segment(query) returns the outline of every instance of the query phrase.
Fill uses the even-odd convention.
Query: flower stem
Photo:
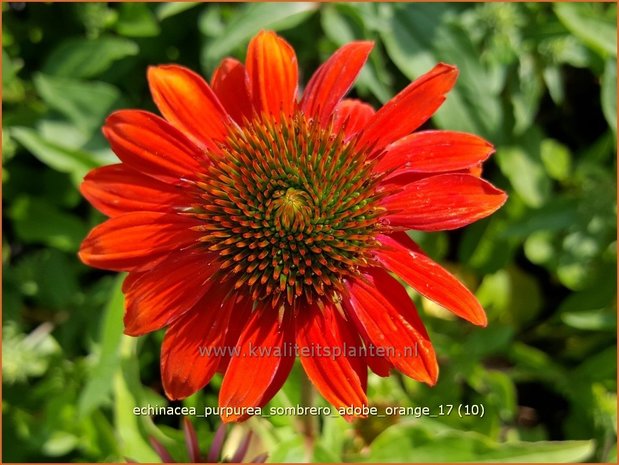
[[[308,461],[312,461],[314,453],[314,446],[317,434],[317,417],[307,414],[300,417],[301,427],[301,431],[305,440],[306,454],[306,458]],[[312,383],[304,372],[302,372],[301,388],[300,395],[301,393],[300,401],[302,407],[310,407],[314,405],[315,393]]]

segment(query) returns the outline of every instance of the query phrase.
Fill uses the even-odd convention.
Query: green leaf
[[[160,22],[161,21],[167,18],[174,16],[190,9],[202,3],[198,2],[167,2],[158,5],[156,9],[156,15]]]
[[[606,389],[605,388],[602,383],[596,383],[591,386],[594,399],[595,411],[591,413],[595,415],[598,424],[615,436],[617,433],[617,394]]]
[[[505,221],[499,216],[480,221],[466,228],[458,252],[458,256],[461,262],[466,263],[467,267],[474,268],[482,275],[494,272],[506,266],[510,261],[514,253],[515,246],[513,240],[507,240],[504,236]]]
[[[293,439],[280,443],[269,456],[269,462],[282,463],[295,463],[308,462],[331,463],[337,463],[341,461],[337,456],[326,450],[321,446],[316,444],[313,449],[313,454],[309,454],[303,437],[298,436]]]
[[[254,3],[246,5],[242,11],[233,19],[217,37],[210,41],[205,43],[202,56],[202,65],[208,70],[212,70],[220,59],[229,54],[236,48],[245,44],[252,37],[262,29],[269,29],[279,31],[292,28],[303,22],[318,9],[318,5],[314,3],[294,2],[285,2],[281,3]]]
[[[65,148],[71,150],[77,150],[87,152],[83,148],[88,142],[92,136],[86,133],[71,122],[63,118],[56,117],[52,116],[39,119],[35,128],[39,137],[51,143]]]
[[[504,325],[494,324],[492,332],[486,331],[474,331],[464,340],[462,346],[465,357],[476,360],[481,359],[492,354],[503,352],[510,344],[513,340],[515,331],[511,325]]]
[[[11,279],[15,282],[23,294],[33,299],[43,308],[51,308],[66,312],[69,306],[76,301],[76,298],[79,294],[79,287],[74,269],[76,264],[68,258],[66,254],[54,249],[44,249],[25,255],[14,265]]]
[[[120,343],[123,331],[124,298],[121,289],[125,275],[118,275],[110,298],[103,313],[99,350],[94,367],[86,385],[81,393],[78,404],[78,411],[81,417],[88,415],[91,411],[109,400],[112,386],[113,375],[120,365]]]
[[[211,39],[221,35],[225,28],[222,9],[222,4],[213,4],[206,8],[203,9],[199,16],[198,23],[199,32],[204,36],[206,44]],[[205,61],[204,63],[206,49],[203,49],[201,57],[202,59],[202,65],[205,66]]]
[[[128,37],[151,37],[156,36],[160,33],[160,28],[154,13],[152,12],[148,3],[136,2],[124,2],[120,4],[118,20],[116,27],[117,32],[122,35]]]
[[[556,257],[557,251],[554,245],[554,236],[551,232],[545,231],[536,231],[525,239],[524,248],[525,254],[529,260],[533,263],[541,265],[548,264]]]
[[[617,326],[617,316],[615,312],[610,312],[606,310],[589,310],[591,311],[579,312],[566,312],[561,315],[561,320],[567,325],[580,330],[599,331],[604,330],[611,331],[615,331]]]
[[[75,216],[57,209],[54,205],[41,198],[23,196],[16,199],[11,206],[9,213],[13,227],[20,240],[26,243],[35,243],[44,244],[68,252],[76,252],[87,231],[87,227],[80,219]]]
[[[565,97],[564,86],[564,77],[559,67],[555,65],[545,67],[543,71],[543,78],[550,95],[553,101],[556,105],[561,105],[564,101]]]
[[[2,327],[2,369],[3,381],[10,384],[26,381],[30,377],[38,377],[47,372],[52,356],[60,353],[62,349],[51,334],[53,327],[49,322],[44,323],[39,326],[28,335],[19,332],[17,326],[13,321]]]
[[[591,285],[596,281],[601,279],[602,264],[598,258],[606,244],[604,238],[579,229],[569,233],[563,238],[562,245],[563,252],[559,258],[557,266],[557,274],[562,284],[573,290],[581,290]]]
[[[10,135],[10,131],[6,130],[3,126],[2,131],[2,157],[3,165],[9,160],[14,157],[17,148],[17,144],[13,141]]]
[[[337,462],[342,462],[341,458],[346,442],[347,437],[351,430],[351,425],[342,417],[327,416],[322,419],[322,433],[319,441],[321,446],[332,453],[334,455],[338,457]]]
[[[527,379],[543,380],[556,386],[561,390],[565,390],[569,383],[569,378],[562,366],[546,353],[536,348],[523,344],[522,342],[514,341],[509,350],[509,357],[514,365],[514,378],[523,377]]]
[[[79,439],[76,435],[62,431],[54,431],[42,446],[42,449],[45,454],[52,457],[60,457],[72,451],[79,443]]]
[[[568,228],[581,221],[578,210],[578,203],[572,199],[564,197],[550,199],[542,208],[527,211],[524,215],[519,218],[518,222],[511,223],[502,233],[502,237],[524,239],[535,233],[540,231],[559,232]]]
[[[595,443],[591,440],[571,441],[549,441],[510,443],[501,446],[496,450],[481,454],[480,462],[500,462],[504,463],[525,462],[570,463],[584,461],[591,457],[594,451]]]
[[[77,151],[86,154],[96,166],[101,166],[120,162],[118,158],[111,149],[108,142],[105,138],[100,130],[98,130],[91,134],[86,134],[69,121],[58,119],[54,119],[42,118],[37,125],[37,129],[40,137],[52,144],[73,151]],[[75,173],[74,177],[80,183],[82,176]]]
[[[466,31],[450,19],[457,11],[453,5],[433,3],[398,3],[396,4],[381,4],[379,10],[383,22],[379,31],[389,56],[404,75],[412,80],[427,72],[439,62],[446,62],[457,66],[461,70],[457,84],[449,94],[446,101],[433,118],[439,127],[476,133],[489,138],[497,137],[502,118],[499,96],[503,79],[499,67],[485,67],[479,59],[479,52],[475,47]]]
[[[65,147],[45,139],[38,134],[35,130],[24,127],[14,127],[10,129],[11,136],[27,149],[34,156],[49,167],[61,172],[69,173],[76,184],[80,182],[84,175],[100,164],[89,153]]]
[[[611,130],[616,134],[617,130],[617,64],[616,60],[607,60],[602,82],[602,90],[601,95],[603,112]]]
[[[90,135],[99,130],[105,118],[114,109],[120,107],[120,92],[113,86],[103,82],[89,82],[59,77],[37,74],[34,78],[34,83],[38,93],[49,106],[63,114],[77,127],[86,134]]]
[[[480,369],[476,371],[475,375],[470,377],[469,381],[474,388],[484,396],[486,402],[497,406],[500,419],[504,422],[508,422],[513,421],[517,411],[517,393],[515,385],[511,377],[507,374],[497,370],[490,370]]]
[[[599,5],[580,3],[557,2],[553,4],[554,9],[558,17],[565,27],[577,37],[586,45],[604,58],[611,56],[617,57],[616,39],[617,35],[616,24],[616,6],[610,6],[615,9],[614,22],[602,16]]]
[[[538,282],[529,275],[514,266],[508,269],[503,269],[491,275],[487,275],[483,280],[477,292],[480,302],[484,307],[492,310],[492,315],[501,321],[513,325],[520,325],[534,319],[541,308],[542,302],[542,294]]]
[[[513,129],[514,133],[520,134],[530,126],[537,114],[543,91],[542,83],[536,67],[535,57],[531,54],[524,53],[520,56],[518,71],[519,85],[516,91],[511,94],[511,100],[514,110],[515,125]]]
[[[497,148],[496,159],[502,172],[509,180],[515,190],[526,204],[534,208],[542,206],[546,201],[550,193],[550,180],[545,172],[541,158],[539,146],[537,148],[534,144],[528,144],[528,147],[519,146],[505,146]]]
[[[372,442],[370,456],[364,461],[371,462],[460,462],[464,461],[485,462],[547,462],[558,463],[583,461],[590,457],[594,449],[594,441],[520,442],[497,443],[477,433],[428,426],[429,420],[405,422],[389,427]]]
[[[618,460],[617,453],[617,443],[615,442],[612,446],[609,451],[608,456],[605,461],[608,463],[617,463],[617,458]]]
[[[564,145],[552,139],[544,139],[541,144],[541,159],[549,176],[556,180],[563,181],[567,180],[570,177],[572,168],[571,163],[571,154],[568,148]]]
[[[50,53],[42,68],[43,73],[57,76],[75,78],[90,78],[101,74],[107,70],[117,61],[127,57],[137,55],[139,50],[137,44],[130,40],[116,37],[102,37],[92,40],[85,40],[81,38],[73,38],[65,40]]]
[[[440,31],[443,27],[444,20],[451,10],[449,5],[442,3],[434,4],[396,5],[379,5],[380,18],[383,23],[380,32],[381,37],[384,42],[388,54],[396,65],[409,79],[413,79],[432,68],[436,63],[436,52],[434,44]]]
[[[609,347],[592,356],[590,356],[575,369],[571,370],[571,376],[578,380],[585,380],[589,383],[600,381],[601,382],[608,380],[616,380],[617,372],[617,356],[616,347]]]
[[[23,82],[18,78],[17,74],[23,65],[20,61],[11,59],[9,53],[4,49],[2,49],[2,100],[5,102],[20,102],[25,97],[25,90]]]
[[[360,33],[364,32],[364,26],[362,18],[358,15],[353,4],[342,4],[334,3],[325,5],[321,10],[321,24],[326,36],[339,46],[359,38]]]
[[[135,407],[142,407],[142,388],[139,378],[139,369],[136,352],[137,338],[122,335],[121,339],[120,348],[121,365],[113,377],[114,407],[115,428],[118,439],[120,451],[123,457],[128,457],[139,462],[157,462],[159,458],[147,441],[146,436],[145,423],[151,421],[145,417],[135,415],[133,411]]]
[[[616,285],[616,273],[607,273],[602,279],[595,282],[591,287],[579,292],[571,293],[561,304],[559,308],[559,313],[586,313],[604,309],[609,312],[615,313],[617,288]]]

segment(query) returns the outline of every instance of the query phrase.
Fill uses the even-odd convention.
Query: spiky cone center
[[[211,161],[207,171],[198,184],[200,202],[192,207],[193,214],[205,223],[197,228],[203,233],[201,241],[205,247],[219,255],[220,265],[218,276],[221,281],[232,281],[235,289],[244,289],[254,301],[269,301],[273,308],[292,307],[302,301],[309,303],[325,300],[339,301],[342,289],[342,279],[358,274],[361,268],[372,263],[372,251],[378,246],[377,235],[384,228],[381,220],[384,210],[379,205],[379,178],[372,173],[373,162],[368,158],[369,150],[359,146],[356,139],[345,140],[345,135],[298,113],[292,117],[275,118],[264,115],[231,130],[226,142],[217,153],[210,154]]]

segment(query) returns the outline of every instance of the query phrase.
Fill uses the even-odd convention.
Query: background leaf
[[[206,43],[202,57],[203,68],[212,71],[219,60],[229,54],[235,49],[247,43],[249,39],[262,29],[271,29],[279,31],[292,28],[305,20],[316,11],[317,5],[313,3],[262,3],[248,4],[242,7],[247,10],[230,22],[215,39]]]
[[[92,40],[85,40],[78,38],[68,39],[55,48],[47,58],[42,68],[44,73],[56,76],[74,78],[89,78],[97,76],[110,68],[115,62],[124,58],[136,55],[139,47],[133,42],[127,39],[116,37],[100,37]]]

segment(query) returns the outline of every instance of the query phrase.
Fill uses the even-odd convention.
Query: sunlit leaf
[[[571,154],[568,148],[564,145],[552,139],[544,139],[541,144],[541,150],[540,155],[545,168],[548,175],[554,179],[562,181],[568,179],[571,173]]]
[[[67,148],[43,138],[33,129],[23,127],[15,127],[11,129],[11,135],[37,158],[42,162],[50,167],[59,171],[71,174],[76,183],[80,182],[84,175],[93,168],[97,167],[100,164],[88,153],[78,150]]]
[[[365,461],[372,462],[445,462],[464,461],[487,462],[566,462],[583,461],[591,456],[594,446],[593,441],[522,442],[496,443],[477,433],[447,429],[436,431],[424,428],[426,421],[411,421],[393,426],[387,429],[373,441],[370,455]]]
[[[85,40],[81,38],[68,39],[55,48],[48,56],[42,68],[43,73],[59,76],[74,78],[85,78],[97,76],[107,70],[117,61],[127,57],[136,55],[139,50],[137,45],[130,40],[116,37],[102,37],[92,40]]]
[[[74,125],[89,135],[100,129],[105,118],[110,114],[112,110],[119,107],[120,93],[115,87],[103,82],[89,82],[38,74],[34,79],[35,86],[39,94],[50,107],[58,111],[68,118]]]
[[[514,189],[529,206],[534,207],[541,207],[546,201],[550,193],[550,180],[545,171],[541,158],[540,147],[533,142],[526,147],[518,146],[510,146],[498,147],[495,159],[497,160],[502,172],[510,181]]]
[[[146,418],[134,414],[134,408],[143,406],[141,393],[142,389],[139,383],[139,372],[136,357],[136,351],[137,339],[127,336],[122,336],[120,346],[120,364],[113,377],[115,427],[119,440],[119,448],[123,456],[139,462],[154,462],[159,460],[157,455],[147,441],[144,426]]]
[[[416,4],[380,5],[381,19],[383,23],[380,32],[388,54],[399,69],[410,79],[415,79],[442,61],[457,66],[462,71],[455,88],[450,92],[446,101],[434,117],[434,121],[441,127],[472,132],[491,138],[496,137],[499,130],[502,117],[498,97],[502,84],[502,76],[497,68],[487,68],[479,61],[479,52],[475,48],[466,32],[459,26],[449,21],[450,16],[456,12],[454,4]]]
[[[617,52],[616,37],[617,33],[616,24],[616,6],[610,8],[615,8],[615,20],[613,21],[602,16],[597,5],[584,3],[580,4],[564,2],[558,2],[553,4],[556,13],[560,20],[570,31],[587,45],[604,57],[611,56],[617,56]]]
[[[87,227],[78,217],[60,210],[43,199],[23,196],[14,201],[9,212],[13,227],[20,240],[26,243],[44,244],[67,252],[76,252],[87,231]]]
[[[79,398],[78,410],[80,415],[84,416],[100,405],[109,401],[110,397],[114,372],[118,369],[120,361],[120,342],[122,337],[123,325],[124,298],[120,288],[125,276],[119,275],[112,290],[110,299],[103,312],[99,345],[93,369],[86,385]]]
[[[150,37],[155,36],[160,33],[160,28],[156,18],[148,3],[130,2],[124,2],[120,4],[118,20],[116,27],[119,34],[128,37]]]
[[[161,21],[168,18],[184,12],[200,4],[200,2],[166,2],[158,5],[156,9],[156,14],[157,18]]]
[[[2,369],[3,381],[12,384],[25,381],[29,378],[42,376],[47,371],[53,355],[58,354],[61,350],[60,346],[51,334],[53,327],[50,323],[44,323],[28,334],[21,333],[15,323],[10,323],[2,327],[2,349],[3,357]]]
[[[593,331],[608,330],[616,331],[617,321],[616,314],[605,310],[590,310],[592,311],[580,312],[567,312],[562,314],[561,318],[564,323],[576,329]]]
[[[257,3],[244,5],[244,11],[238,14],[232,22],[228,24],[218,37],[205,43],[202,58],[202,64],[207,70],[212,70],[219,60],[241,45],[246,44],[250,38],[262,29],[283,30],[291,28],[306,20],[308,16],[314,13],[319,6],[314,3]]]

